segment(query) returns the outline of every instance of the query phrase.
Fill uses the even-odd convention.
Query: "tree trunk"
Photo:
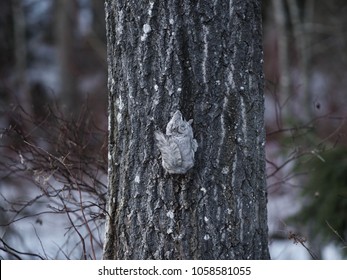
[[[263,113],[264,109],[262,60],[261,0],[237,1],[182,0],[148,1],[106,0],[106,12],[109,72],[109,196],[104,259],[268,259],[264,142],[265,138]],[[186,120],[194,119],[192,126],[198,146],[195,156],[195,166],[185,174],[169,174],[162,168],[160,150],[156,147],[154,135],[157,130],[163,131],[175,110],[180,110]]]
[[[75,1],[67,0],[56,1],[57,21],[56,31],[58,52],[60,87],[60,100],[65,113],[74,119],[79,113],[77,109],[79,100],[78,96],[76,68],[75,57],[73,52],[74,46],[75,31],[74,29],[77,15],[76,14],[76,5]]]
[[[281,111],[281,116],[285,119],[291,116],[293,112],[289,102],[293,97],[291,86],[292,85],[291,76],[290,60],[289,51],[289,46],[288,42],[289,38],[285,1],[281,0],[272,0],[273,11],[274,15],[276,32],[277,39],[278,61],[279,76],[278,79],[278,95]],[[282,123],[279,124],[282,126]]]

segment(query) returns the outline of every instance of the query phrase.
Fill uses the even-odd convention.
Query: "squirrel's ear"
[[[193,123],[193,119],[191,119],[187,122],[191,125]]]

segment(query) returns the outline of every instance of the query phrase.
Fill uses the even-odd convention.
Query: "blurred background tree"
[[[8,259],[34,258],[73,259],[90,259],[101,258],[107,169],[107,118],[106,114],[107,102],[107,71],[103,1],[81,0],[58,1],[48,0],[13,0],[0,3],[0,62],[0,212],[0,257]]]
[[[293,231],[304,235],[308,248],[318,258],[340,258],[342,242],[336,247],[329,246],[336,238],[336,234],[326,223],[322,224],[322,217],[327,217],[334,213],[340,221],[347,220],[347,211],[337,211],[336,206],[343,208],[339,192],[345,192],[347,185],[342,182],[338,183],[332,179],[337,178],[344,167],[343,156],[335,157],[346,148],[346,81],[347,63],[345,51],[347,47],[346,19],[347,4],[340,0],[329,1],[297,0],[265,1],[264,10],[264,18],[265,72],[267,80],[267,104],[266,119],[268,135],[267,149],[268,161],[268,177],[270,225],[270,236],[274,243],[283,243]],[[311,192],[314,184],[321,194],[329,192],[329,196],[323,195],[318,199],[308,202],[307,194]],[[277,253],[279,258],[291,257],[278,250],[272,250],[272,256]],[[341,222],[336,230],[340,236],[344,237],[343,227]],[[312,254],[305,253],[302,258],[312,257]],[[285,219],[296,214],[294,219]],[[329,159],[322,163],[321,159],[325,158]]]

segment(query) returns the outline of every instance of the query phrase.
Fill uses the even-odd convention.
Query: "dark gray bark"
[[[262,57],[261,1],[208,1],[168,0],[162,1],[106,0],[109,77],[109,190],[108,216],[104,252],[104,259],[268,259],[264,145],[264,111]],[[163,131],[171,116],[178,108],[186,119],[194,119],[192,126],[199,146],[195,154],[195,166],[184,175],[166,173],[161,165],[160,152],[155,145],[154,133],[157,129]]]

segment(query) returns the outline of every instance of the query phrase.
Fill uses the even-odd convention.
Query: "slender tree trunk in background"
[[[264,142],[265,138],[263,113],[264,109],[263,90],[261,8],[261,0],[239,1],[192,1],[184,0],[146,1],[106,0],[106,12],[109,72],[109,190],[108,213],[104,254],[104,259],[268,259]],[[163,131],[172,114],[179,108],[186,120],[194,119],[192,126],[199,146],[195,154],[195,166],[184,175],[168,174],[163,170],[159,149],[155,146],[154,133],[157,129]]]
[[[289,45],[288,43],[289,35],[287,23],[287,19],[285,5],[285,0],[272,0],[273,9],[275,22],[276,23],[277,43],[279,71],[278,88],[279,96],[279,100],[282,112],[283,117],[287,118],[293,114],[293,111],[288,101],[294,99],[291,91],[291,72],[289,60],[290,60],[289,53]]]
[[[27,50],[26,27],[26,21],[24,12],[21,1],[15,0],[12,3],[13,18],[14,40],[15,65],[16,80],[16,84],[19,88],[25,92],[27,89],[27,78],[26,74],[27,62]],[[5,4],[0,4],[3,9],[2,5],[7,5]],[[6,38],[7,41],[10,38]]]
[[[313,32],[312,28],[313,22],[315,1],[311,0],[306,0],[302,13],[303,13],[300,17],[300,10],[298,1],[292,0],[288,0],[289,13],[292,22],[295,41],[296,50],[298,54],[298,67],[300,79],[299,80],[299,89],[301,97],[299,102],[305,104],[306,112],[304,116],[309,120],[314,117],[314,98],[311,93],[309,89],[309,83],[311,79],[311,74],[310,63],[312,56],[311,50],[312,42],[312,36]]]
[[[75,33],[74,30],[76,18],[76,5],[75,1],[67,0],[61,0],[56,2],[57,18],[56,34],[57,38],[60,81],[60,99],[65,112],[73,117],[78,114],[77,110],[79,101],[77,89],[77,78],[73,54]]]

